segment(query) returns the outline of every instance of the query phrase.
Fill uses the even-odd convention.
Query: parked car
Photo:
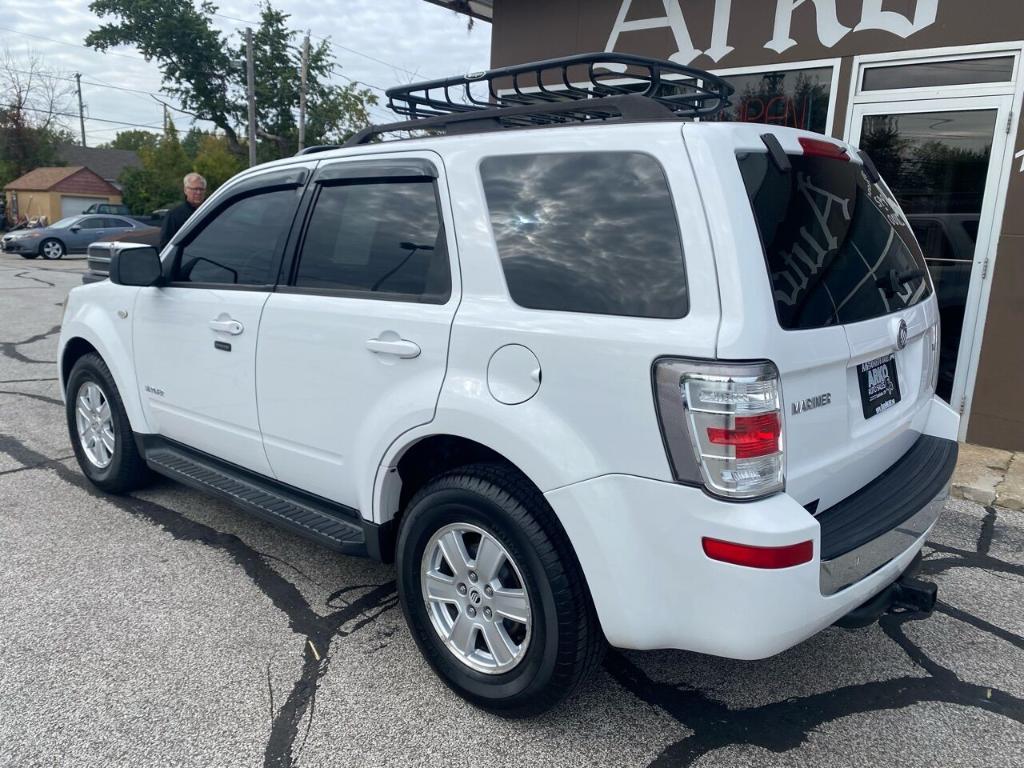
[[[84,209],[83,214],[113,214],[123,216],[132,216],[131,210],[128,206],[123,204],[103,203],[95,203]]]
[[[364,131],[346,144],[249,169],[219,188],[163,250],[129,243],[111,244],[110,279],[71,290],[60,337],[59,372],[71,441],[82,472],[99,489],[118,494],[143,486],[153,471],[234,501],[252,513],[341,552],[395,562],[400,601],[414,640],[441,679],[469,701],[514,717],[542,711],[573,691],[598,662],[606,642],[627,649],[675,648],[741,659],[759,659],[789,648],[837,621],[861,624],[896,606],[928,613],[936,590],[912,579],[910,570],[944,503],[957,453],[958,415],[934,395],[938,358],[938,308],[918,243],[870,159],[843,142],[784,127],[700,121],[732,90],[713,74],[618,54],[597,54],[395,89],[390,97],[434,116]],[[698,79],[703,90],[692,100],[575,87],[589,99],[448,106],[435,95],[515,76],[568,82],[568,67],[610,61],[623,67],[647,66],[653,90],[663,74]],[[366,144],[384,131],[421,127],[454,133]]]
[[[84,252],[90,243],[110,237],[141,229],[145,226],[128,218],[106,215],[78,215],[63,219],[47,227],[31,228],[9,232],[0,239],[0,250],[18,254],[27,259],[34,259],[41,255],[47,259],[61,259],[66,253]]]

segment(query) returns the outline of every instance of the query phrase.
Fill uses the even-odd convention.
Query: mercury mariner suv
[[[466,699],[511,717],[550,708],[579,685],[606,647],[683,650],[754,660],[781,652],[838,621],[856,625],[897,606],[928,612],[936,594],[908,573],[941,509],[957,454],[958,415],[934,395],[939,359],[939,319],[934,288],[906,218],[869,158],[835,139],[793,129],[710,120],[732,91],[723,80],[673,64],[617,54],[592,54],[403,87],[389,94],[403,121],[366,129],[341,147],[320,147],[243,172],[217,190],[162,252],[132,242],[108,244],[109,278],[71,291],[61,332],[59,366],[71,440],[83,473],[111,494],[136,490],[155,472],[233,501],[256,515],[347,554],[395,562],[401,606],[418,647],[443,680]],[[376,141],[399,130],[412,138]]]

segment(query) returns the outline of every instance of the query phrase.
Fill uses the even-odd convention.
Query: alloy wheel
[[[490,533],[470,523],[456,523],[442,527],[430,538],[423,553],[420,575],[422,596],[434,630],[454,657],[470,668],[488,674],[500,674],[510,671],[522,661],[529,645],[532,633],[532,618],[529,594],[517,564],[503,545]]]
[[[76,398],[76,424],[80,444],[88,460],[99,469],[105,469],[112,461],[116,443],[110,402],[100,386],[95,381],[86,381],[80,386]]]

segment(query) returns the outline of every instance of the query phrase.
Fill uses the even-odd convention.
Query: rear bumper
[[[957,442],[931,436],[921,436],[904,456],[869,485],[820,514],[817,519],[821,528],[821,592],[831,595],[858,581],[911,546],[930,529],[937,519],[945,501],[958,453]]]
[[[751,503],[732,503],[712,498],[696,488],[631,476],[608,475],[547,492],[546,496],[568,533],[584,571],[605,634],[613,646],[637,649],[675,648],[741,659],[763,658],[785,650],[830,625],[879,594],[900,577],[920,551],[948,493],[948,474],[937,492],[920,502],[917,509],[868,541],[822,562],[822,524],[786,493]],[[778,547],[812,540],[815,557],[808,563],[775,570],[749,568],[709,559],[701,546],[703,536],[755,546]]]

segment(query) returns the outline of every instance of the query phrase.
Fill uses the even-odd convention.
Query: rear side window
[[[680,232],[665,174],[660,164],[648,154],[625,152],[582,152],[492,157],[481,162],[481,173],[492,227],[511,298],[519,305],[528,308],[653,318],[681,318],[689,309]]]
[[[811,155],[788,155],[793,169],[781,172],[765,152],[740,155],[739,164],[761,238],[779,322],[784,329],[795,330],[858,322],[886,315],[917,304],[930,294],[925,262],[917,242],[902,212],[883,184],[871,184],[861,164]]]
[[[451,294],[451,280],[448,253],[434,185],[431,180],[366,182],[322,187],[317,198],[303,244],[295,282],[296,287],[336,290],[367,294],[366,299],[385,296],[443,304]]]

